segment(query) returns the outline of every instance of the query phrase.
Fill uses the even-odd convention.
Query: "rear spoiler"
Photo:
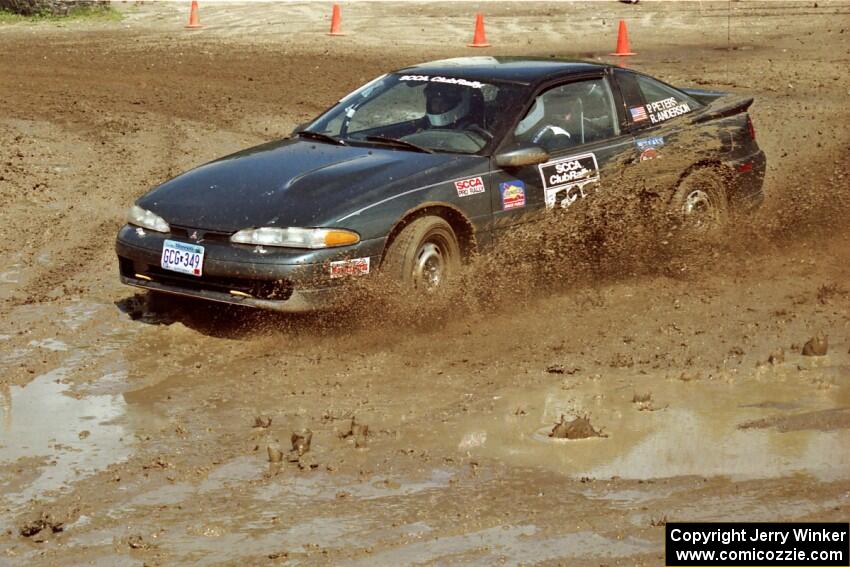
[[[697,113],[692,120],[696,123],[700,123],[746,112],[754,101],[754,97],[747,97],[714,91],[704,91],[693,89],[683,89],[683,91],[706,105],[702,112]]]
[[[727,95],[730,93],[725,92],[701,89],[693,88],[680,88],[678,89],[687,94],[701,103],[706,105],[711,104],[714,100]]]

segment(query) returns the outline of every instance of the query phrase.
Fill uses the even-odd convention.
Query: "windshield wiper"
[[[395,146],[401,148],[408,149],[424,153],[434,154],[433,150],[399,139],[380,136],[366,136],[364,140]]]
[[[326,134],[318,132],[306,130],[301,130],[294,135],[298,136],[308,138],[319,141],[322,141],[336,145],[345,145],[345,142],[342,140]]]

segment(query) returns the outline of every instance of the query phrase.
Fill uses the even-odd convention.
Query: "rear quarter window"
[[[631,123],[640,126],[649,126],[661,123],[694,111],[703,105],[681,91],[652,78],[634,73],[619,71],[616,76],[625,101],[627,117]]]

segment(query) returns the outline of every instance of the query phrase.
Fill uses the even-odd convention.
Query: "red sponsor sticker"
[[[485,187],[481,176],[472,178],[461,180],[454,183],[459,197],[465,197],[471,195],[485,192]]]
[[[330,265],[330,276],[332,279],[350,276],[364,275],[369,273],[370,269],[370,258],[360,258],[331,262]]]
[[[648,160],[653,159],[659,156],[659,152],[654,148],[646,148],[640,155],[640,161],[644,161]]]

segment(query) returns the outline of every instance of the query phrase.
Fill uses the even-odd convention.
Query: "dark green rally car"
[[[312,122],[298,127],[290,138],[254,147],[203,165],[166,182],[141,197],[131,209],[116,244],[122,282],[160,292],[283,311],[306,311],[332,305],[349,281],[382,272],[413,290],[429,293],[446,281],[471,251],[487,249],[507,228],[604,191],[627,190],[605,180],[611,167],[669,156],[679,169],[670,179],[669,210],[698,226],[716,222],[732,210],[747,210],[761,203],[765,161],[747,111],[753,100],[717,92],[676,88],[643,74],[604,64],[548,59],[473,57],[431,62],[386,74],[352,92]]]

